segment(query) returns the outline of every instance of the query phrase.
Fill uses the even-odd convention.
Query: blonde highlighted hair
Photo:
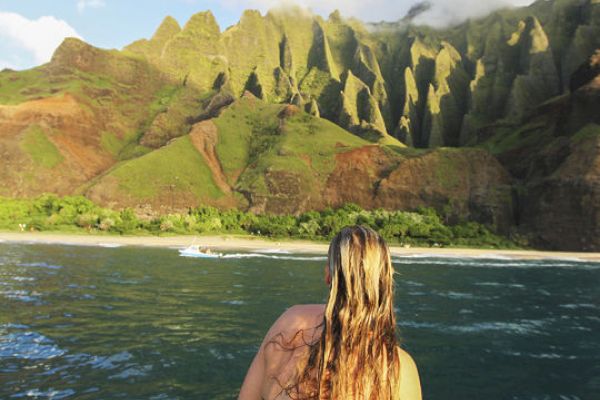
[[[300,367],[297,383],[284,389],[290,398],[326,400],[332,399],[398,400],[400,392],[399,383],[400,367],[393,300],[394,295],[393,272],[389,250],[384,240],[372,229],[362,226],[346,227],[331,241],[328,254],[328,266],[331,277],[330,291],[325,310],[320,338],[310,345],[310,351],[306,360]]]

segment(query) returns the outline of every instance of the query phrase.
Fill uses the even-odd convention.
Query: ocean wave
[[[519,351],[507,350],[500,353],[502,354],[521,358],[525,357],[537,359],[564,359],[573,360],[579,357],[572,355],[564,355],[556,353],[524,353]]]
[[[392,257],[403,258],[411,258],[418,259],[423,258],[434,259],[438,258],[447,259],[481,259],[504,260],[510,260],[514,259],[513,257],[496,254],[474,255],[445,254],[425,253],[420,253],[418,254],[396,255]]]
[[[109,356],[90,356],[82,354],[78,358],[85,358],[90,357],[84,362],[80,364],[83,366],[90,366],[95,369],[110,370],[116,369],[123,363],[128,361],[133,358],[132,354],[126,351],[121,351],[123,352],[116,353]]]
[[[497,331],[523,335],[538,334],[545,334],[540,328],[544,326],[546,322],[539,320],[521,320],[516,322],[506,322],[500,321],[476,323],[468,325],[454,326],[450,326],[449,330],[460,333],[478,333],[490,331]]]
[[[64,399],[73,395],[76,393],[73,389],[55,390],[51,388],[44,391],[37,389],[29,389],[23,392],[17,393],[12,395],[11,398],[46,398],[55,400]]]
[[[477,282],[473,285],[479,286],[500,287],[516,288],[521,289],[525,289],[525,285],[521,284],[510,283],[490,282]]]
[[[232,353],[227,352],[223,352],[217,349],[210,347],[209,352],[212,356],[218,360],[232,360],[235,358]]]
[[[37,268],[44,268],[48,269],[57,270],[62,268],[62,266],[49,264],[45,262],[34,262],[30,263],[19,263],[16,265],[20,267]]]
[[[153,369],[153,365],[147,365],[137,366],[138,365],[129,367],[122,371],[116,374],[109,376],[108,379],[126,379],[134,377],[142,377],[147,376],[149,372]]]
[[[248,304],[244,301],[242,300],[225,300],[221,301],[222,304],[233,305],[240,306],[238,305],[243,305]]]
[[[24,302],[29,303],[41,303],[41,298],[42,294],[35,291],[31,292],[24,290],[11,289],[5,290],[0,291],[0,294],[4,295],[4,297],[10,300],[15,300]]]
[[[482,322],[463,325],[448,325],[440,323],[428,322],[421,322],[406,320],[398,322],[398,326],[419,329],[430,329],[446,333],[472,334],[483,333],[492,331],[503,332],[511,334],[526,335],[542,335],[546,334],[541,328],[546,325],[546,321],[540,320],[532,320],[525,319],[513,322],[500,321]]]
[[[145,376],[153,369],[153,365],[141,365],[132,361],[134,357],[132,354],[127,351],[124,351],[107,356],[100,356],[84,354],[77,354],[69,357],[69,361],[73,364],[80,366],[78,367],[88,366],[94,369],[107,370],[113,371],[114,370],[119,371],[108,377],[110,379],[126,379],[134,377],[141,377]]]
[[[64,355],[67,351],[60,348],[50,339],[38,333],[31,331],[23,331],[19,328],[25,326],[11,325],[2,325],[0,328],[0,359],[7,359],[14,358],[28,360],[47,360]],[[9,332],[9,327],[11,331],[16,329],[16,332]]]
[[[556,262],[589,263],[596,263],[600,264],[598,261],[592,261],[576,257],[559,257],[549,256],[537,258],[522,258],[517,255],[512,256],[508,255],[491,253],[479,254],[446,254],[426,253],[404,254],[396,254],[391,255],[395,258],[430,259],[450,259],[471,260],[475,261],[482,260],[496,260],[529,261]]]
[[[22,330],[30,328],[29,327],[29,326],[22,324],[7,323],[7,324],[0,325],[0,334],[2,333],[2,329],[6,330],[7,329],[18,329]]]
[[[442,265],[454,267],[494,268],[514,267],[517,268],[557,268],[580,269],[591,269],[593,270],[600,269],[600,263],[587,261],[568,261],[556,259],[524,260],[510,259],[504,262],[497,259],[479,258],[437,257],[403,257],[392,257],[392,263],[400,265]]]
[[[32,277],[12,276],[14,277],[10,278],[15,281],[22,282],[30,281],[34,281],[37,279],[33,277]]]
[[[476,296],[474,294],[470,293],[450,291],[446,292],[436,291],[434,291],[430,294],[436,295],[441,297],[445,297],[451,299],[456,299],[485,300],[489,299],[488,297]]]
[[[567,309],[599,309],[598,305],[593,304],[589,303],[579,303],[577,304],[563,304],[559,305],[559,307]]]
[[[402,280],[402,282],[401,283],[408,286],[421,287],[425,286],[423,283],[409,280]]]

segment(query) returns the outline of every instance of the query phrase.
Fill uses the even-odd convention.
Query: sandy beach
[[[326,254],[329,244],[299,240],[273,241],[262,238],[242,237],[225,235],[219,236],[168,236],[164,237],[150,236],[124,236],[72,234],[33,232],[35,233],[0,232],[0,243],[32,243],[101,246],[109,247],[114,246],[142,246],[175,248],[186,247],[193,243],[202,246],[207,246],[220,251],[253,251],[269,249],[277,249],[294,253]],[[600,262],[600,253],[564,252],[517,250],[476,249],[460,248],[407,248],[395,246],[391,246],[392,254],[396,256],[423,256],[454,257],[474,257],[479,258],[492,257],[505,257],[519,259],[575,259],[583,261],[589,261]]]

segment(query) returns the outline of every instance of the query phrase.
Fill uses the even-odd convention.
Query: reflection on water
[[[177,250],[118,247],[106,244],[99,248],[45,245],[12,245],[0,243],[0,398],[95,399],[99,398],[182,399],[234,399],[246,370],[266,330],[281,312],[292,304],[323,302],[327,293],[321,277],[323,256],[305,256],[266,249],[255,253],[228,254],[222,259],[190,259],[179,257]],[[396,308],[402,339],[421,369],[425,399],[590,399],[600,391],[600,265],[573,260],[519,261],[500,257],[484,259],[405,257],[393,259],[398,273]]]

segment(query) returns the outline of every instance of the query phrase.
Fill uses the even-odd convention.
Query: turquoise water
[[[325,258],[305,255],[271,254],[228,254],[228,258],[216,260],[181,258],[176,250],[127,247],[117,248],[0,244],[0,399],[50,398],[55,399],[233,399],[260,341],[273,320],[291,304],[323,302],[327,294],[321,276]],[[399,258],[394,260],[397,273],[397,314],[405,349],[412,353],[420,369],[425,399],[597,399],[600,387],[600,265],[569,260],[547,261],[519,261],[503,259]]]

